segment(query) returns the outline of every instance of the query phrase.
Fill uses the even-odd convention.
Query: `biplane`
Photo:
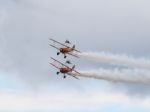
[[[81,52],[75,49],[75,45],[74,44],[71,48],[70,45],[65,45],[67,44],[71,44],[70,41],[66,40],[64,44],[59,42],[55,40],[50,38],[49,40],[53,42],[54,43],[61,45],[63,47],[58,47],[55,45],[49,44],[50,46],[56,48],[58,50],[57,54],[58,56],[61,52],[64,56],[64,58],[68,57],[65,55],[68,54],[78,58],[78,56],[72,53],[75,52],[79,52],[79,53]]]
[[[49,63],[56,68],[60,70],[58,72],[55,73],[58,75],[60,73],[64,74],[64,78],[66,78],[66,73],[67,75],[71,76],[77,79],[80,79],[74,75],[68,73],[74,72],[73,71],[76,72],[77,74],[81,74],[75,70],[74,70],[75,69],[75,65],[73,65],[72,67],[70,67],[58,61],[59,61],[51,57],[51,58],[54,61],[54,63]],[[56,65],[57,63],[58,65]],[[55,62],[56,62],[56,63]],[[54,64],[55,63],[55,64]]]

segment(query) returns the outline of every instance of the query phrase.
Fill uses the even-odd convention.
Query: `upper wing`
[[[57,50],[61,50],[59,48],[53,45],[49,44],[51,46],[57,49]]]
[[[62,63],[55,59],[51,57],[51,59],[55,61],[64,66],[70,68],[70,67]]]
[[[60,69],[60,68],[52,63],[48,63],[50,64],[55,67],[55,68]]]
[[[59,44],[66,47],[70,48],[70,47],[66,45],[55,40],[50,38],[49,40],[50,40]]]

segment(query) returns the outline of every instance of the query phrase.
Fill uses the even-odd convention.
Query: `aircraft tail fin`
[[[73,71],[75,67],[75,64],[72,68]]]
[[[75,49],[75,45],[74,46],[73,44],[72,49]]]

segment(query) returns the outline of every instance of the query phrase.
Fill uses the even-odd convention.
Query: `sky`
[[[150,95],[149,97],[150,90],[149,85],[144,85],[121,83],[115,83],[102,80],[99,80],[84,78],[77,80],[68,76],[65,80],[61,74],[57,77],[56,73],[58,71],[49,65],[50,60],[50,56],[52,56],[59,60],[64,61],[63,56],[56,57],[56,50],[48,46],[50,37],[63,43],[67,39],[68,39],[75,44],[77,49],[84,52],[88,51],[101,52],[101,51],[119,54],[125,54],[137,57],[141,57],[150,58],[149,50],[150,32],[149,33],[150,25],[150,15],[149,11],[150,9],[149,5],[150,1],[146,0],[87,0],[0,0],[0,100],[1,98],[0,107],[0,111],[9,112],[68,112],[72,111],[75,112],[81,112],[85,111],[90,112],[97,112],[101,111],[106,112],[134,112],[132,111],[141,112],[150,112]],[[72,62],[76,64],[76,70],[80,69],[87,70],[85,69],[112,68],[116,67],[101,63],[93,62],[81,59],[77,59],[72,57],[67,57],[72,60]]]

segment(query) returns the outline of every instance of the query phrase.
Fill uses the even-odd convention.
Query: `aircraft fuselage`
[[[69,68],[60,68],[60,72],[63,73],[67,73],[73,71]]]
[[[72,50],[72,48],[60,48],[60,52],[64,54],[67,53],[71,52]]]

